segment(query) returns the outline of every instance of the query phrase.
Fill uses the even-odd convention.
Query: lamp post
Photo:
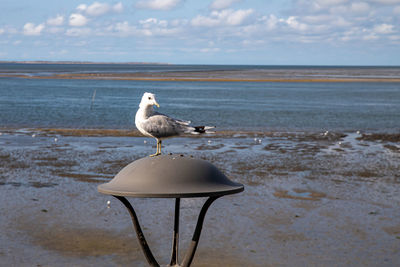
[[[148,245],[140,226],[138,218],[132,206],[126,197],[147,198],[175,198],[175,209],[172,253],[170,262],[168,266],[180,266],[187,267],[191,265],[197,248],[205,216],[208,209],[215,200],[222,196],[242,192],[244,188],[243,184],[235,183],[230,180],[212,164],[206,161],[180,155],[168,155],[160,155],[156,157],[148,157],[137,160],[124,167],[110,182],[97,186],[100,193],[111,195],[121,201],[128,210],[140,245],[150,266],[160,266],[154,257]],[[208,197],[200,212],[190,246],[185,255],[180,265],[178,259],[179,249],[179,226],[180,204],[181,198],[193,198],[196,197]]]

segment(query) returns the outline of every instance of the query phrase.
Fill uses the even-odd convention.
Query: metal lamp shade
[[[244,185],[233,182],[230,180],[212,164],[206,161],[180,155],[160,155],[155,157],[148,157],[137,160],[131,163],[124,168],[109,182],[98,186],[98,191],[102,193],[116,196],[173,198],[218,196],[237,193],[244,190]]]

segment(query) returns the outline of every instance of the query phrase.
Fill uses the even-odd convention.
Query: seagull
[[[139,105],[139,108],[136,114],[135,119],[135,124],[137,128],[143,135],[155,138],[157,141],[157,149],[155,154],[150,155],[151,157],[161,155],[161,147],[162,139],[180,135],[180,134],[187,133],[196,134],[207,133],[207,130],[215,128],[215,126],[190,126],[190,121],[179,120],[157,112],[154,110],[153,106],[157,106],[159,108],[160,106],[157,102],[154,94],[146,92],[143,96]]]

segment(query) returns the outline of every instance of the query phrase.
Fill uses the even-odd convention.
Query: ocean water
[[[327,83],[309,82],[263,82],[141,81],[44,79],[34,79],[3,77],[0,81],[0,127],[13,128],[77,128],[134,129],[134,116],[143,92],[154,92],[161,107],[157,111],[182,119],[189,120],[194,124],[216,125],[219,130],[246,130],[251,131],[268,130],[289,131],[328,130],[350,131],[357,130],[391,132],[400,130],[400,84],[385,82],[331,82]],[[0,73],[15,73],[35,75],[75,72],[124,72],[191,71],[237,70],[250,71],[282,71],[286,67],[260,66],[212,66],[95,64],[91,65],[79,64],[66,65],[58,64],[0,64]],[[365,67],[358,69],[365,75],[385,77],[384,68],[371,68]],[[313,75],[323,77],[327,71],[326,67],[312,67]],[[357,68],[335,67],[344,75],[348,69],[353,73],[359,73]],[[290,67],[304,72],[308,67]],[[393,68],[388,73],[393,76],[398,69]],[[94,92],[96,93],[92,104]]]

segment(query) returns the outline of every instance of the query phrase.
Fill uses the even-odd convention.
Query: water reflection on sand
[[[393,266],[400,263],[400,219],[398,209],[400,202],[400,140],[397,134],[383,134],[324,132],[247,132],[218,134],[206,137],[183,137],[166,140],[163,152],[185,154],[211,161],[233,180],[245,184],[245,192],[217,200],[207,215],[198,251],[194,261],[194,266],[318,266],[325,265],[356,266]],[[17,266],[116,266],[123,265],[146,266],[144,257],[139,249],[127,212],[118,202],[97,192],[97,185],[108,181],[128,163],[152,153],[155,146],[154,140],[136,136],[112,135],[67,134],[55,131],[3,131],[0,140],[0,227],[2,231],[0,246],[0,262]],[[172,232],[173,200],[153,199],[132,199],[150,244],[161,264],[168,262]],[[204,199],[183,199],[182,206],[181,249],[185,250],[191,237],[198,212]],[[106,201],[111,201],[109,209]]]

